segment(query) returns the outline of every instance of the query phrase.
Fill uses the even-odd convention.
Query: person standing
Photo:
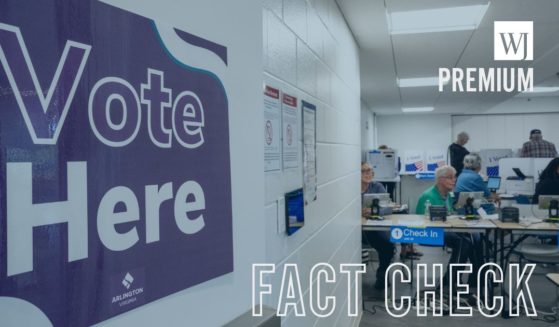
[[[520,157],[537,158],[552,158],[557,157],[557,153],[556,148],[554,144],[543,139],[542,135],[541,130],[537,129],[533,129],[530,133],[529,141],[524,143],[521,152]]]
[[[448,148],[450,159],[450,165],[455,168],[456,172],[456,176],[459,176],[463,169],[463,161],[464,157],[470,153],[464,146],[469,140],[469,136],[466,132],[462,132],[457,135],[457,140],[453,143]]]

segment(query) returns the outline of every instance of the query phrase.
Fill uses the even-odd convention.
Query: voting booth
[[[383,150],[373,150],[369,151],[368,156],[368,161],[371,165],[375,173],[375,180],[391,180],[395,179],[398,175],[398,155],[396,150],[390,149]]]
[[[495,177],[500,176],[499,171],[499,160],[506,158],[513,158],[513,151],[510,149],[483,149],[478,152],[482,161],[481,173],[489,177]]]
[[[503,182],[500,190],[510,194],[533,195],[535,191],[535,186],[539,180],[539,175],[552,159],[553,158],[506,158],[499,160],[499,171]]]

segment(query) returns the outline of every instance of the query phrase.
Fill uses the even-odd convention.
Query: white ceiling
[[[534,85],[559,86],[559,79],[556,75],[559,71],[559,0],[492,0],[477,30],[390,35],[387,20],[387,13],[405,11],[486,4],[489,0],[337,0],[340,7],[360,47],[361,85],[361,96],[369,108],[378,114],[402,114],[401,107],[416,107],[435,106],[433,113],[481,113],[510,98],[516,94],[504,93],[455,93],[447,91],[439,93],[437,86],[405,88],[398,88],[396,78],[429,77],[438,76],[439,67],[451,68],[456,67],[534,67]],[[528,20],[534,21],[534,61],[500,62],[493,61],[493,21]]]

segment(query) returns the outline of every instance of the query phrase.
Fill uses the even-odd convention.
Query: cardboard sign
[[[158,29],[152,20],[97,1],[41,1],[7,0],[2,2],[0,19],[0,177],[0,297],[17,299],[42,311],[54,326],[89,326],[136,307],[232,271],[233,265],[230,159],[229,155],[228,104],[226,89],[217,75],[180,62],[170,49],[192,48],[207,49],[207,59],[227,65],[227,48],[178,29]]]

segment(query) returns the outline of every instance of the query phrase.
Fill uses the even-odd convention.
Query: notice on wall
[[[143,305],[233,271],[233,248],[228,90],[224,72],[229,72],[226,47],[178,28],[161,26],[157,22],[99,1],[3,0],[0,14],[0,150],[0,326],[9,321],[22,326],[90,326]],[[196,62],[180,61],[175,55],[185,49],[204,51],[204,58]],[[200,65],[219,65],[223,70],[200,70]]]
[[[297,168],[299,165],[299,143],[298,128],[299,118],[297,106],[297,98],[284,93],[282,96],[282,118],[283,140],[283,169],[288,169]]]
[[[265,149],[264,153],[265,167],[265,172],[281,170],[281,142],[280,138],[281,134],[281,116],[280,91],[277,89],[269,86],[265,86],[264,95],[264,145]]]
[[[305,205],[309,204],[317,199],[317,184],[316,161],[316,106],[305,101],[302,101],[303,123],[303,180]]]

